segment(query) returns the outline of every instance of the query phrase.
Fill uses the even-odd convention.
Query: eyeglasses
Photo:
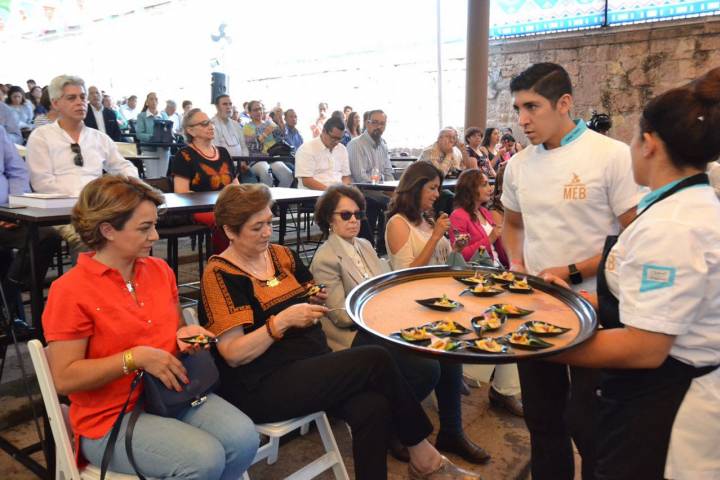
[[[80,167],[84,166],[84,162],[82,154],[80,145],[76,143],[74,143],[70,145],[71,150],[75,155],[73,161],[75,165]]]
[[[209,119],[193,124],[189,125],[188,127],[192,127],[199,126],[206,127],[208,126],[213,122]]]
[[[332,212],[335,214],[339,215],[343,221],[348,221],[354,216],[356,220],[361,221],[366,218],[366,212],[362,210],[353,212],[347,211]]]
[[[385,121],[371,120],[368,122],[370,125],[377,126],[386,126],[386,122]]]

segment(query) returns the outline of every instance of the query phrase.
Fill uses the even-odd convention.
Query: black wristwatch
[[[581,284],[583,281],[582,274],[577,268],[575,264],[570,264],[569,266],[568,264],[569,275],[569,279],[571,284],[576,285]]]

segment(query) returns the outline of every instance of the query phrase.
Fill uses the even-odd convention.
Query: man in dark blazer
[[[88,97],[89,107],[84,122],[86,126],[99,130],[106,134],[114,141],[120,141],[122,136],[119,127],[115,113],[111,110],[107,109],[102,106],[102,96],[97,87],[91,86],[88,90]]]

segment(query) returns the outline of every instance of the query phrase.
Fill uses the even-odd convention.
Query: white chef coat
[[[711,186],[701,185],[686,188],[655,204],[625,230],[608,256],[605,272],[610,290],[619,300],[620,319],[623,324],[646,330],[676,336],[669,355],[683,362],[697,367],[720,364],[720,204]],[[720,478],[720,369],[693,380],[674,422],[666,466],[665,476],[672,479],[713,480]],[[673,186],[674,182],[650,194],[655,196]]]
[[[636,205],[641,196],[641,189],[635,182],[632,175],[630,152],[627,145],[585,128],[584,122],[578,122],[576,128],[565,137],[560,147],[548,151],[543,145],[527,146],[508,161],[504,176],[502,203],[506,208],[522,214],[524,225],[523,255],[527,273],[536,274],[547,268],[577,263],[601,252],[606,236],[616,234],[620,228],[616,218]],[[572,288],[595,291],[595,277],[590,277]]]

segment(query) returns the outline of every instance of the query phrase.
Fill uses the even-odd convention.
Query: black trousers
[[[432,432],[432,425],[385,349],[375,346],[364,346],[327,354],[294,362],[281,368],[264,379],[257,390],[234,389],[231,393],[223,389],[223,396],[245,413],[256,423],[280,421],[322,410],[347,422],[352,430],[354,465],[357,479],[377,480],[387,478],[386,459],[389,435],[393,431],[403,444],[411,446],[419,443]]]
[[[599,370],[579,368],[539,361],[518,362],[518,367],[521,386],[525,421],[531,436],[531,471],[533,480],[574,480],[574,461],[571,438],[575,442],[582,458],[582,479],[587,480],[593,479],[596,460],[597,419],[598,413],[596,390],[599,380]]]

